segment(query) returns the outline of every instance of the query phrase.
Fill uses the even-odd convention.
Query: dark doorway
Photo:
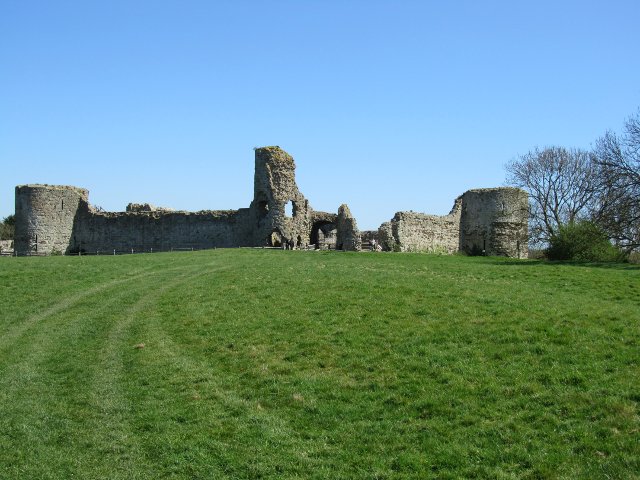
[[[269,211],[269,207],[268,202],[263,200],[258,202],[258,207],[257,209],[259,218],[263,218],[267,215]]]
[[[268,236],[267,241],[268,246],[273,247],[282,247],[283,242],[283,238],[279,231],[275,230]]]

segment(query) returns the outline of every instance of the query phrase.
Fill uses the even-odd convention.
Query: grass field
[[[492,258],[403,254],[366,254],[237,250],[219,250],[206,252],[98,257],[0,258],[0,479],[319,478],[550,478],[619,479],[640,478],[640,267],[627,265],[563,265]]]

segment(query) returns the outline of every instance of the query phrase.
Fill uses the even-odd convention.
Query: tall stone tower
[[[460,249],[469,253],[503,256],[515,258],[528,258],[528,194],[521,189],[509,187],[503,188],[476,189],[465,192],[462,197],[462,210],[460,226]]]
[[[255,149],[254,198],[250,207],[250,212],[257,226],[253,232],[252,245],[280,246],[286,243],[292,243],[297,246],[309,244],[309,233],[311,229],[311,209],[306,199],[300,192],[295,181],[295,164],[293,158],[278,146],[270,146]]]
[[[18,255],[62,253],[69,253],[73,248],[74,241],[73,234],[75,220],[80,213],[88,209],[88,190],[67,186],[35,185],[22,185],[15,188],[15,230],[14,249]]]

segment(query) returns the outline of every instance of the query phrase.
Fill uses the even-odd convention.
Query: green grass
[[[640,478],[640,267],[628,265],[566,265],[492,258],[401,254],[365,254],[236,250],[102,257],[0,258],[0,479],[311,478],[497,478]]]

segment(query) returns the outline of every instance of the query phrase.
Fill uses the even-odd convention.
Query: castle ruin
[[[385,249],[400,251],[414,251],[450,254],[460,252],[475,255],[505,256],[516,258],[528,258],[528,194],[521,189],[508,187],[477,189],[469,190],[455,200],[454,206],[448,215],[438,216],[412,212],[397,212],[390,222],[383,223],[378,231],[378,240]]]
[[[295,162],[288,153],[276,146],[255,148],[254,198],[249,207],[236,210],[187,212],[153,207],[148,204],[130,204],[125,212],[105,212],[89,205],[88,190],[71,186],[27,185],[17,186],[15,194],[15,231],[14,248],[17,255],[91,253],[107,253],[113,251],[159,251],[175,249],[199,249],[233,247],[272,247],[305,248],[311,245],[318,249],[361,250],[362,239],[356,222],[346,205],[340,206],[337,214],[313,210],[295,182]],[[461,251],[522,258],[527,256],[527,235],[528,201],[526,192],[511,187],[468,191],[456,200],[453,210],[446,216],[434,216],[409,212],[399,212],[376,232],[366,232],[387,250],[450,253]]]

